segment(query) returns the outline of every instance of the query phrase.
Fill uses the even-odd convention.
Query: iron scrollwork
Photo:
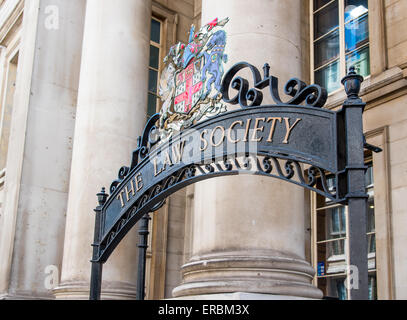
[[[130,171],[134,169],[137,165],[149,155],[151,148],[155,145],[160,141],[160,137],[158,133],[158,129],[157,122],[161,115],[157,113],[150,117],[143,131],[142,135],[138,137],[137,142],[137,148],[133,151],[132,156],[130,167],[124,166],[120,168],[118,175],[118,179],[113,181],[110,187],[110,193],[114,192],[119,184],[123,181]]]
[[[204,152],[185,162],[168,160],[168,164],[173,167],[161,175],[156,175],[156,168],[147,162],[150,157],[154,160],[159,152],[169,152],[173,139],[162,141],[161,150],[153,150],[155,145],[160,142],[158,123],[160,119],[160,114],[153,115],[148,122],[133,154],[130,166],[124,166],[119,170],[118,177],[110,187],[110,199],[104,192],[98,193],[99,205],[94,211],[99,213],[95,219],[95,239],[92,263],[92,283],[91,298],[100,298],[101,264],[105,262],[127,232],[142,218],[161,207],[168,196],[180,189],[196,182],[214,177],[246,173],[277,178],[311,190],[325,197],[334,203],[349,204],[350,233],[355,236],[349,238],[349,264],[358,264],[363,276],[363,292],[359,293],[351,290],[351,297],[367,297],[367,281],[368,277],[366,248],[362,245],[366,242],[366,233],[354,231],[366,225],[360,214],[366,211],[367,194],[359,190],[365,190],[363,175],[365,168],[363,160],[363,150],[355,151],[355,145],[362,145],[373,150],[374,146],[368,145],[363,137],[361,115],[365,105],[358,97],[362,78],[352,70],[343,80],[348,97],[341,111],[319,110],[325,104],[327,97],[326,90],[317,85],[308,85],[296,78],[289,79],[284,88],[284,93],[292,98],[285,102],[279,96],[278,79],[270,74],[270,66],[265,64],[262,76],[257,68],[247,62],[240,62],[232,67],[224,77],[221,87],[224,103],[239,104],[244,110],[235,110],[216,119],[208,119],[189,127],[205,133],[205,127],[213,129],[215,125],[231,129],[234,123],[243,123],[242,119],[247,119],[246,136],[249,132],[250,120],[255,114],[264,115],[268,113],[283,116],[285,111],[303,118],[302,132],[298,133],[296,141],[292,145],[272,144],[258,144],[264,149],[257,149],[251,153],[226,150],[224,145],[217,149],[212,145],[214,153]],[[155,174],[133,198],[127,197],[128,205],[124,205],[121,195],[135,176],[142,172],[151,177]],[[236,74],[248,67],[252,74],[254,86],[250,89],[248,80]],[[270,95],[275,105],[264,105],[262,89],[269,87]],[[230,89],[238,91],[235,96],[229,97]],[[179,135],[186,138],[191,132],[185,131]],[[144,278],[140,280],[140,289],[144,290]],[[309,147],[301,149],[307,142]],[[312,136],[313,140],[306,139]]]
[[[310,160],[305,161],[308,168],[304,171],[303,165],[300,159],[294,155],[269,150],[256,153],[235,155],[225,154],[221,158],[205,159],[205,163],[196,162],[187,163],[161,180],[157,180],[143,192],[139,196],[127,211],[123,211],[121,216],[109,227],[100,243],[99,257],[109,257],[109,251],[119,242],[122,235],[145,214],[158,210],[165,202],[166,197],[177,190],[189,184],[215,176],[234,175],[242,173],[249,173],[277,178],[312,190],[326,197],[335,202],[341,202],[342,200],[336,191],[328,188],[325,174],[326,164],[317,165]],[[287,102],[283,102],[278,92],[278,79],[270,74],[270,68],[267,63],[263,68],[263,76],[255,66],[245,62],[240,62],[232,67],[224,76],[221,88],[224,102],[232,104],[239,104],[244,109],[252,107],[263,107],[268,110],[276,106],[284,107],[321,108],[326,101],[327,95],[326,90],[317,85],[307,85],[302,81],[296,78],[290,79],[284,87],[284,93],[291,97]],[[152,155],[157,156],[154,148],[157,144],[164,145],[172,143],[172,139],[160,141],[161,137],[159,128],[160,114],[155,114],[148,121],[141,136],[137,139],[137,148],[133,151],[130,165],[121,167],[118,173],[118,178],[111,183],[110,194],[114,196],[107,206],[116,199],[118,191],[128,182],[130,175],[132,178]],[[248,80],[236,74],[246,68],[250,69],[255,87],[250,88]],[[263,91],[267,86],[275,105],[263,105]],[[307,114],[312,115],[321,113],[316,110],[308,109]],[[229,96],[230,88],[238,91],[234,97]],[[222,121],[232,121],[224,116]],[[319,178],[319,186],[316,185]]]
[[[266,63],[263,68],[263,78],[256,67],[246,62],[239,62],[233,66],[225,75],[222,82],[221,91],[224,102],[232,104],[238,104],[243,108],[261,106],[263,99],[262,89],[269,87],[269,91],[272,98],[276,105],[299,105],[304,102],[306,107],[322,107],[325,103],[327,99],[327,90],[315,84],[309,85],[296,78],[289,79],[284,88],[284,93],[292,98],[286,102],[283,102],[280,97],[278,87],[278,78],[270,74],[270,66]],[[249,68],[253,77],[254,88],[249,88],[249,81],[239,76],[235,77],[240,70],[245,68]],[[229,88],[239,91],[232,99],[229,95]]]
[[[110,231],[108,236],[102,241],[100,247],[102,257],[104,254],[104,249],[108,247],[128,224],[133,224],[135,216],[140,217],[146,213],[157,210],[164,204],[165,196],[162,200],[164,192],[171,192],[171,189],[178,189],[194,182],[210,178],[211,176],[230,175],[236,175],[240,173],[249,173],[277,178],[307,188],[320,194],[336,202],[341,201],[335,191],[328,189],[325,171],[319,167],[311,166],[305,171],[301,166],[301,162],[285,157],[281,157],[274,155],[267,155],[247,154],[240,157],[226,157],[215,159],[209,164],[192,164],[182,168],[159,182],[147,190],[137,201],[128,212],[121,217]],[[317,188],[317,178],[321,179],[322,188]]]

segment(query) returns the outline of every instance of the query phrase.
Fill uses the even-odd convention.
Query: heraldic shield
[[[188,114],[191,110],[196,104],[199,100],[203,92],[202,71],[202,62],[204,58],[201,58],[196,61],[192,60],[187,67],[176,75],[176,87],[174,103],[174,112],[182,114]]]
[[[224,74],[224,65],[227,61],[226,48],[226,33],[223,29],[230,19],[226,18],[220,21],[216,18],[195,32],[195,28],[192,24],[189,36],[188,44],[179,43],[171,47],[168,54],[164,59],[165,67],[162,72],[159,85],[159,95],[163,102],[160,114],[159,129],[162,142],[175,133],[209,117],[215,116],[226,111],[226,106],[221,102],[222,96],[220,92],[222,78]]]

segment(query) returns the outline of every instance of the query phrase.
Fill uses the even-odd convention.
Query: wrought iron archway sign
[[[142,221],[139,265],[138,298],[144,299],[145,254],[148,230],[148,213],[158,210],[169,195],[186,186],[196,182],[215,177],[245,173],[274,177],[313,190],[334,202],[349,205],[348,230],[349,264],[357,266],[359,273],[358,282],[351,291],[351,299],[367,299],[367,246],[365,230],[366,195],[364,175],[366,168],[364,164],[364,147],[373,147],[365,143],[362,127],[362,114],[365,105],[358,96],[363,78],[355,73],[353,67],[342,81],[348,97],[340,111],[322,109],[327,99],[327,91],[316,84],[308,85],[296,78],[289,80],[283,90],[290,98],[284,103],[278,94],[278,79],[270,74],[268,65],[263,66],[263,76],[256,67],[246,62],[237,63],[225,74],[219,87],[220,95],[207,99],[213,80],[206,93],[198,80],[205,78],[198,54],[186,61],[185,54],[178,62],[183,71],[175,74],[177,85],[172,92],[173,99],[178,93],[178,105],[171,101],[180,112],[183,124],[175,130],[171,129],[167,109],[149,119],[132,157],[130,166],[121,168],[117,179],[111,184],[109,197],[104,190],[98,194],[99,204],[96,211],[90,299],[100,299],[102,272],[102,266],[126,234],[138,221]],[[194,82],[200,99],[184,99],[180,88],[188,87],[188,71],[195,81],[189,84],[189,91],[194,92]],[[196,104],[205,99],[213,116],[197,111]],[[253,88],[249,88],[249,81],[237,75],[245,67],[252,75]],[[334,175],[335,185],[333,189],[327,186],[326,174]],[[268,88],[272,103],[263,103],[263,89]],[[241,106],[234,110],[225,112],[223,103]],[[193,118],[203,120],[194,124],[191,120],[191,113]],[[209,41],[214,38],[196,33]],[[317,188],[317,177],[321,178],[321,186]],[[223,46],[221,42],[210,47]],[[190,38],[191,52],[194,47]],[[216,26],[218,22],[214,20],[211,24]],[[206,30],[210,29],[210,24],[205,26]],[[174,48],[170,48],[174,52],[180,48]]]

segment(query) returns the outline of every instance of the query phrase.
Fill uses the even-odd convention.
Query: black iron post
[[[351,300],[368,300],[368,269],[366,223],[366,218],[367,198],[365,182],[365,175],[366,167],[364,163],[364,141],[362,115],[365,105],[358,95],[363,77],[355,73],[354,67],[351,67],[347,76],[342,79],[342,83],[348,96],[343,106],[345,121],[346,143],[346,171],[348,187],[346,196],[348,205],[348,256],[350,269],[348,270],[347,283],[348,292]]]
[[[98,200],[99,205],[94,209],[95,213],[95,222],[94,237],[94,241],[92,245],[93,249],[93,254],[91,262],[92,263],[91,270],[90,295],[90,300],[100,300],[101,294],[102,270],[103,265],[101,262],[97,261],[98,257],[98,253],[100,240],[101,215],[102,208],[108,196],[105,192],[105,188],[102,188],[101,192],[97,194]]]
[[[145,294],[145,283],[146,261],[146,253],[148,246],[148,233],[149,235],[148,228],[150,218],[149,214],[145,214],[140,221],[139,234],[139,242],[138,246],[139,250],[138,266],[137,285],[137,300],[144,300]]]

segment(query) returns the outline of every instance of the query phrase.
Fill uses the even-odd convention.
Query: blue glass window
[[[149,84],[148,88],[150,92],[155,93],[157,92],[157,84],[158,72],[150,69],[149,72]]]
[[[369,33],[368,4],[368,0],[313,0],[313,46],[314,50],[313,61],[314,82],[327,89],[328,94],[342,87],[340,82],[341,78],[345,75],[351,66],[355,66],[358,73],[365,77],[370,74]],[[340,12],[345,15],[340,20]],[[341,5],[344,7],[339,10]]]
[[[368,0],[345,0],[345,6],[344,10],[345,18],[345,23],[349,21],[357,18],[367,13],[368,11]]]
[[[369,64],[370,58],[369,47],[367,46],[360,50],[358,50],[346,56],[346,66],[348,71],[351,66],[354,66],[357,72],[361,75],[365,77],[369,75],[370,73],[370,62]]]
[[[154,19],[152,19],[151,22],[151,40],[157,43],[160,43],[161,33],[161,23],[158,21]]]
[[[368,299],[371,300],[376,300],[377,298],[377,293],[376,276],[369,276],[368,279]]]
[[[147,112],[148,116],[151,116],[156,113],[156,111],[157,97],[154,95],[150,93],[148,95],[148,105]]]
[[[330,2],[332,0],[314,0],[314,11],[320,8]]]
[[[315,82],[328,90],[328,92],[331,92],[339,88],[340,88],[340,75],[339,64],[340,64],[339,60],[336,61],[316,71],[315,72]]]
[[[159,68],[159,57],[160,51],[158,47],[150,45],[150,64],[149,62],[150,67],[157,69]]]
[[[159,73],[160,63],[160,47],[159,45],[161,41],[161,22],[153,18],[151,20],[150,49],[149,64],[148,92],[147,111],[147,119],[157,112],[157,106],[159,99],[157,94]]]
[[[345,24],[345,47],[347,53],[367,43],[369,37],[368,18],[367,14],[357,19]]]
[[[339,1],[335,1],[314,14],[314,39],[317,39],[327,33],[333,29],[338,27],[339,23],[338,2]]]
[[[339,29],[337,29],[314,43],[314,67],[317,68],[321,66],[334,59],[339,57]]]
[[[345,281],[344,279],[342,280],[338,280],[337,279],[336,284],[338,299],[341,300],[346,300],[347,296],[346,288],[345,285]]]
[[[346,276],[349,265],[346,253],[347,229],[347,221],[346,206],[334,204],[326,201],[324,197],[317,195],[315,202],[314,225],[316,229],[316,233],[314,251],[314,266],[318,269],[316,282],[318,287],[323,291],[324,296],[336,298],[342,300],[348,299],[348,291],[346,287]],[[366,229],[368,253],[369,299],[377,299],[376,266],[376,260],[374,200],[374,189],[373,169],[371,160],[366,161],[367,169],[365,174],[366,192],[369,196],[367,204],[366,217]],[[327,187],[333,192],[335,183],[335,175],[327,175]],[[319,178],[318,186],[322,189],[322,182]]]

